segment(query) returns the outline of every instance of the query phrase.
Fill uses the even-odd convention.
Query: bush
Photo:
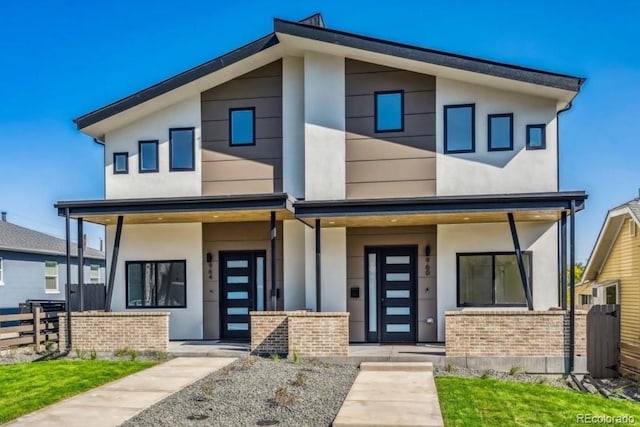
[[[279,387],[275,392],[274,396],[274,400],[278,406],[287,408],[291,406],[295,402],[296,396],[288,391],[287,387]]]

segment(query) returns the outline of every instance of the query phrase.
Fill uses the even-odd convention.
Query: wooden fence
[[[0,349],[23,345],[34,344],[38,348],[47,341],[58,341],[58,329],[59,325],[57,313],[44,313],[40,307],[35,307],[32,313],[28,313],[0,315]],[[12,326],[2,326],[8,324]]]
[[[88,284],[85,284],[83,288],[84,310],[88,311],[91,310],[104,310],[106,295],[106,287],[104,283],[92,283]],[[79,311],[80,307],[80,298],[78,288],[78,284],[71,284],[70,290],[71,294],[70,303],[72,311]]]
[[[587,369],[594,378],[606,378],[618,376],[618,365],[620,338],[620,328],[619,305],[611,304],[607,305],[594,305],[589,311],[587,315]]]

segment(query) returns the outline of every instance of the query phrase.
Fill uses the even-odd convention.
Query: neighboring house
[[[620,206],[609,210],[584,272],[583,281],[593,292],[592,304],[620,304],[620,373],[640,374],[640,238],[637,233],[640,222],[640,198],[636,198]]]
[[[19,303],[23,303],[28,299],[65,300],[66,269],[65,240],[7,222],[5,212],[0,223],[0,308],[17,308]],[[84,283],[105,284],[105,256],[103,252],[90,248],[85,248]],[[72,278],[71,283],[77,283],[77,265],[76,248],[72,250]]]
[[[229,53],[76,119],[77,128],[105,146],[105,200],[58,201],[59,214],[107,225],[107,264],[114,263],[112,309],[170,311],[170,339],[249,339],[250,310],[305,309],[350,313],[350,340],[354,342],[424,342],[445,340],[444,311],[468,309],[546,309],[561,306],[564,293],[558,279],[566,267],[566,246],[559,247],[560,224],[585,205],[586,193],[558,191],[558,114],[569,108],[584,79],[385,41],[326,28],[320,14],[297,23],[275,19],[273,33]]]

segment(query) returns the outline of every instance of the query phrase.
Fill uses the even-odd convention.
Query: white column
[[[341,227],[337,228],[323,228],[321,234],[321,309],[325,312],[345,312],[347,308],[347,288],[346,284],[347,268],[346,243],[346,228]]]
[[[282,104],[283,126],[283,191],[298,198],[303,198],[305,189],[304,156],[305,121],[304,80],[304,59],[299,57],[283,57],[283,91]]]
[[[305,228],[307,228],[303,223],[297,220],[284,220],[283,225],[283,268],[284,290],[284,310],[297,310],[304,309],[306,305],[305,296]]]
[[[336,200],[345,198],[345,71],[344,58],[318,53],[306,52],[304,60],[304,102],[305,170],[305,200]]]

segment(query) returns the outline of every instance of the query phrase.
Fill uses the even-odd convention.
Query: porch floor
[[[412,361],[431,362],[436,366],[443,366],[445,362],[445,350],[444,343],[432,343],[428,344],[402,345],[356,344],[349,345],[349,357],[336,357],[322,358],[338,362],[345,362],[358,364],[364,361],[373,362],[391,361],[395,362]],[[172,357],[239,357],[249,355],[250,349],[249,343],[239,342],[223,342],[215,340],[195,341],[170,341],[168,352]]]

